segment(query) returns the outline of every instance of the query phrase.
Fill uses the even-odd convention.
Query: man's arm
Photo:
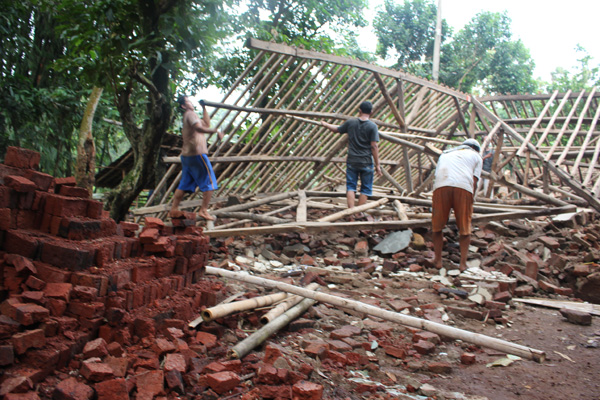
[[[374,141],[372,142],[371,143],[371,150],[375,166],[375,171],[378,177],[382,175],[380,164],[378,150],[378,142]]]
[[[338,126],[336,125],[330,124],[324,121],[321,121],[321,125],[325,127],[331,131],[335,133],[339,133]]]
[[[203,108],[203,119],[199,121],[196,122],[193,126],[194,130],[199,133],[209,133],[207,134],[217,133],[220,140],[223,138],[224,134],[223,132],[215,128],[211,128],[210,125],[210,119],[206,111],[206,108]],[[208,119],[208,123],[207,124],[206,119]]]

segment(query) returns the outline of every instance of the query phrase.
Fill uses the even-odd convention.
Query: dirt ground
[[[527,305],[510,300],[502,312],[502,319],[483,322],[447,312],[446,306],[466,303],[462,299],[439,293],[431,277],[437,271],[425,268],[418,278],[397,275],[383,276],[375,270],[356,269],[349,279],[339,278],[345,273],[327,272],[323,259],[364,239],[370,240],[369,233],[359,232],[349,242],[348,235],[340,233],[301,237],[295,234],[272,237],[237,238],[228,242],[228,253],[214,251],[212,265],[224,267],[226,258],[232,264],[255,259],[263,250],[303,243],[309,245],[317,265],[314,269],[328,286],[327,293],[336,294],[388,309],[391,301],[402,299],[413,301],[410,314],[434,320],[447,316],[447,323],[461,329],[509,341],[546,352],[543,363],[520,358],[505,366],[489,366],[493,362],[506,357],[505,353],[446,338],[430,354],[422,355],[411,349],[411,338],[415,330],[352,311],[346,312],[327,304],[318,304],[302,317],[308,327],[297,331],[284,330],[267,341],[288,349],[290,357],[312,365],[315,369],[310,381],[322,383],[325,389],[323,399],[480,399],[499,400],[522,399],[600,399],[600,392],[598,347],[600,343],[600,329],[596,316],[590,325],[579,325],[568,322],[557,309]],[[343,367],[306,355],[302,349],[304,341],[328,340],[330,332],[348,325],[362,327],[361,335],[351,338],[360,342],[378,342],[379,346],[366,353],[371,361],[359,367]],[[406,357],[392,357],[382,348],[390,344],[408,349]],[[258,276],[274,278],[286,275],[271,269],[262,272],[247,265],[240,264]],[[227,284],[231,293],[251,290],[252,285],[229,280]],[[534,297],[573,300],[573,297],[550,295],[538,289]],[[460,361],[464,353],[475,353],[475,363],[468,365]],[[432,255],[428,249],[406,255],[422,262],[420,255]],[[213,251],[224,242],[213,240]],[[254,350],[261,357],[264,347]],[[300,275],[291,282],[299,285]],[[357,259],[350,253],[349,261]]]

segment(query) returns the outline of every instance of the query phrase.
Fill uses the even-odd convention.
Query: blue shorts
[[[374,174],[374,167],[372,164],[368,165],[362,164],[347,164],[346,179],[347,191],[356,192],[359,177],[360,177],[361,185],[360,193],[368,196],[372,195],[372,189]]]
[[[194,192],[197,186],[201,192],[204,192],[218,189],[217,181],[211,164],[206,154],[200,154],[202,155],[188,156],[181,156],[182,174],[178,189],[187,192]]]

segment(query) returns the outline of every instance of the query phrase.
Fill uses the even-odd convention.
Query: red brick
[[[512,297],[510,293],[506,291],[501,292],[497,293],[493,297],[495,302],[507,303],[508,301],[512,299]]]
[[[6,232],[4,242],[4,250],[8,253],[19,254],[30,259],[36,259],[38,251],[40,246],[40,242],[38,238],[30,234],[15,230],[10,230]]]
[[[423,340],[428,341],[434,344],[439,344],[441,341],[439,335],[436,334],[431,332],[425,331],[418,331],[413,334],[412,341],[414,342],[418,342],[419,340]]]
[[[534,292],[534,287],[530,285],[523,285],[517,287],[514,292],[515,296],[520,297],[525,297],[532,296]]]
[[[259,399],[292,399],[292,393],[290,385],[281,385],[277,386],[267,385],[258,385],[257,388]]]
[[[24,376],[13,376],[15,377],[10,377],[2,382],[0,385],[0,396],[4,395],[11,392],[24,392],[33,389],[33,382],[28,378]]]
[[[14,355],[15,351],[14,350],[14,346],[6,344],[8,345],[0,345],[0,366],[5,366],[13,364],[14,360]]]
[[[156,332],[155,323],[153,319],[149,318],[136,318],[134,321],[134,334],[141,338],[154,336]]]
[[[589,313],[577,310],[566,308],[562,308],[560,311],[561,315],[566,318],[570,322],[575,324],[584,325],[591,325],[592,321],[592,315]]]
[[[45,346],[46,342],[46,338],[42,329],[37,329],[33,330],[30,330],[15,334],[12,338],[12,344],[17,355],[18,354],[23,354],[30,348],[41,348]]]
[[[159,218],[153,217],[145,217],[144,220],[144,224],[146,229],[150,229],[151,228],[156,229],[160,231],[161,230],[165,227],[164,221]]]
[[[83,351],[83,355],[85,359],[96,357],[101,358],[107,355],[108,353],[107,345],[105,340],[101,338],[96,339],[91,341],[85,344]]]
[[[33,150],[31,150],[13,146],[8,146],[6,152],[4,162],[6,165],[18,168],[31,169],[36,170],[39,168],[39,164],[41,157],[40,153]]]
[[[452,307],[447,307],[447,311],[457,315],[461,315],[467,318],[469,318],[479,320],[483,320],[484,318],[484,313],[482,312],[471,309],[466,308]]]
[[[14,266],[17,273],[22,275],[37,274],[37,270],[35,266],[31,260],[27,258],[17,254],[7,254],[4,258],[6,264]]]
[[[81,198],[90,198],[90,194],[88,189],[86,188],[79,187],[73,186],[61,185],[58,194],[64,196],[68,197]]]
[[[59,317],[63,316],[67,309],[67,304],[64,300],[49,298],[46,303],[46,307],[49,309],[50,313],[53,317]]]
[[[44,243],[40,257],[41,261],[48,263],[55,266],[73,271],[79,271],[87,269],[93,265],[94,261],[94,250],[90,248],[86,248],[78,243],[72,243],[65,241],[53,240],[49,240]]]
[[[443,362],[432,362],[427,365],[428,370],[433,373],[442,374],[447,374],[451,372],[452,371],[452,367],[449,363]]]
[[[24,291],[20,294],[24,302],[28,303],[32,303],[40,305],[44,304],[45,300],[45,296],[43,292],[39,291]]]
[[[97,383],[94,385],[97,395],[97,400],[130,400],[128,386],[126,380],[122,378],[118,378]]]
[[[98,296],[98,289],[91,287],[83,286],[77,285],[79,286],[74,286],[71,292],[72,297],[79,300],[84,301],[92,302],[97,300]]]
[[[14,190],[19,193],[31,192],[35,192],[37,187],[34,182],[24,177],[15,175],[9,175],[4,177],[4,184],[8,187]]]
[[[23,325],[28,326],[37,323],[45,321],[49,316],[49,310],[41,306],[34,304],[20,304],[15,306],[15,313],[13,319],[17,322]]]
[[[539,283],[540,289],[550,293],[554,293],[558,288],[557,286],[543,280],[541,280],[537,283]]]
[[[590,266],[589,264],[576,264],[573,268],[573,273],[571,273],[575,276],[587,276],[591,273]]]
[[[107,276],[90,274],[82,272],[77,272],[72,274],[70,281],[75,286],[85,286],[94,288],[98,290],[98,297],[103,297],[107,295],[108,289],[108,285],[109,281]]]
[[[361,333],[361,329],[357,327],[349,325],[347,325],[335,330],[330,333],[330,338],[333,339],[343,339],[345,338],[359,335]]]
[[[87,199],[86,201],[85,199],[86,206],[87,204],[86,213],[82,215],[87,217],[89,218],[96,219],[100,219],[104,218],[104,211],[103,209],[104,205],[102,202],[95,200],[91,199]]]
[[[427,341],[421,340],[413,344],[414,349],[420,354],[424,354],[422,355],[428,354],[434,351],[436,346],[432,343]]]
[[[89,302],[71,301],[68,305],[68,311],[73,314],[82,317],[90,319],[101,317],[104,315],[105,307],[104,303],[98,302]]]
[[[113,378],[114,377],[114,373],[112,369],[108,364],[99,362],[84,361],[80,369],[80,373],[87,379],[94,382],[98,382]]]
[[[406,357],[407,353],[405,349],[401,347],[390,345],[382,345],[383,349],[387,355],[397,358],[402,359]]]
[[[0,208],[0,231],[4,231],[8,230],[12,228],[16,228],[16,221],[14,224],[13,221],[12,216],[11,209],[7,208]]]
[[[40,400],[40,398],[37,393],[32,391],[27,391],[29,392],[21,393],[9,393],[5,395],[4,400]]]
[[[241,381],[239,375],[233,372],[229,371],[223,371],[225,372],[220,372],[206,375],[206,381],[210,388],[219,394],[223,394],[228,392],[235,388],[239,385]]]
[[[123,230],[124,235],[127,237],[134,237],[136,233],[139,229],[139,225],[135,223],[123,221],[122,220],[119,224]]]
[[[559,287],[554,289],[556,294],[562,295],[565,296],[572,296],[573,294],[573,289],[569,288]]]
[[[94,390],[89,386],[85,384],[80,382],[76,378],[72,377],[61,381],[58,383],[52,395],[52,400],[88,400],[92,398],[94,394]]]
[[[39,190],[43,193],[47,193],[50,188],[54,182],[54,177],[48,174],[37,171],[29,170],[25,170],[27,171],[23,171],[23,176],[33,182]],[[35,206],[34,205],[34,209],[36,210],[40,209]]]
[[[47,283],[44,289],[44,293],[47,297],[59,299],[69,303],[70,300],[71,293],[73,286],[71,283]]]
[[[151,244],[155,242],[160,236],[158,229],[154,228],[144,228],[138,237],[140,241],[140,243],[145,244]]]
[[[87,215],[88,207],[88,201],[90,200],[68,197],[55,194],[46,196],[45,212],[54,216],[67,217],[83,217]]]
[[[182,354],[167,354],[164,361],[164,371],[177,371],[181,373],[185,373],[187,368],[185,358]]]
[[[346,356],[342,353],[332,350],[327,350],[322,354],[322,358],[331,360],[345,366],[347,364],[347,360]]]
[[[537,279],[539,268],[539,264],[535,261],[531,260],[533,261],[527,261],[525,268],[525,275],[533,279]]]
[[[466,365],[470,365],[476,363],[476,355],[473,353],[463,353],[461,356],[461,363]]]
[[[207,332],[199,331],[196,335],[196,341],[201,344],[204,345],[207,349],[211,349],[217,346],[217,338],[216,336],[212,334]]]
[[[176,351],[176,346],[170,341],[166,339],[162,338],[156,338],[153,347],[153,351],[160,356],[164,355],[168,353],[172,353]]]
[[[136,383],[138,394],[138,398],[147,398],[152,399],[156,395],[164,391],[164,374],[162,370],[158,370],[156,371],[150,371],[136,375],[135,377],[137,382]]]
[[[293,399],[302,400],[318,400],[322,399],[324,387],[320,384],[307,381],[300,381],[293,385],[292,389]]]
[[[542,236],[537,239],[540,241],[547,247],[550,249],[557,249],[560,247],[560,243],[555,239],[551,237],[546,236]]]
[[[318,341],[320,342],[308,342],[304,347],[304,352],[309,356],[314,358],[319,357],[327,350],[328,350],[329,346],[327,343]]]
[[[264,364],[258,369],[257,374],[257,381],[260,383],[270,385],[275,385],[281,383],[280,378],[279,380],[278,372],[277,368],[270,364]]]

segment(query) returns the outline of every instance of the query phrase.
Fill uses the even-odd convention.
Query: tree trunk
[[[78,186],[88,189],[89,192],[92,193],[95,176],[95,160],[96,152],[92,130],[93,120],[97,106],[100,100],[104,88],[94,86],[86,107],[80,127],[77,149],[77,160],[75,174],[76,181]]]
[[[151,80],[138,74],[135,78],[149,89],[147,93],[148,98],[146,114],[146,118],[141,128],[137,127],[133,118],[131,89],[134,83],[117,93],[117,107],[123,123],[123,129],[132,147],[134,158],[134,166],[124,178],[119,186],[109,194],[104,207],[110,211],[111,217],[117,221],[125,220],[130,207],[141,191],[152,186],[155,173],[159,159],[160,147],[164,136],[169,126],[172,110],[170,101],[169,78],[167,70],[161,66],[155,70]]]

